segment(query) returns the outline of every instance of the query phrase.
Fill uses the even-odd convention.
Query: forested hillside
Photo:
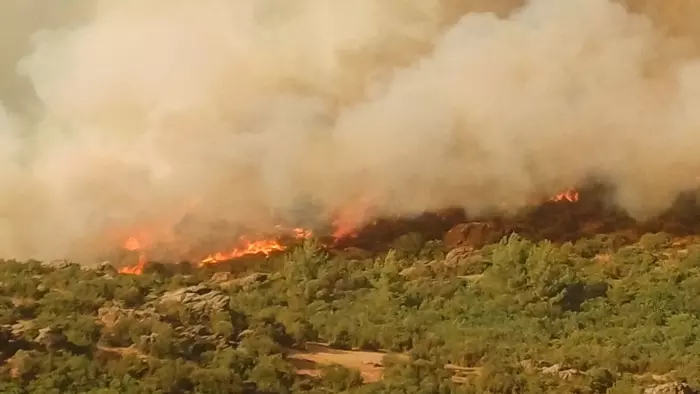
[[[422,240],[418,234],[406,234],[395,241],[390,252],[374,255],[355,249],[331,252],[310,239],[278,255],[198,268],[185,264],[149,264],[143,275],[120,275],[108,263],[93,269],[65,263],[7,262],[0,264],[1,348],[0,393],[450,393],[584,393],[687,392],[700,384],[700,302],[700,247],[692,245],[692,239],[651,232],[631,245],[611,234],[557,245],[545,241],[538,243],[513,235],[482,248],[460,247],[447,251],[440,242]]]

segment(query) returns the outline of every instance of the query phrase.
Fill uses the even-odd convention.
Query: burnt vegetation
[[[698,210],[693,199],[683,197],[662,217],[640,224],[582,190],[579,202],[544,203],[512,219],[468,218],[456,210],[409,220],[378,220],[350,240],[330,246],[318,240],[306,240],[270,258],[257,256],[199,268],[189,264],[147,264],[143,275],[121,275],[109,264],[88,268],[76,264],[4,261],[0,266],[0,393],[546,393],[689,393],[700,384],[700,244],[696,241]]]

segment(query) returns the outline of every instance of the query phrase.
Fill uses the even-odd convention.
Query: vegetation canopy
[[[222,264],[195,269],[186,265],[149,264],[142,275],[122,275],[106,264],[94,269],[68,264],[5,261],[0,266],[0,336],[2,356],[0,393],[545,393],[633,393],[665,384],[683,390],[700,384],[700,306],[700,248],[688,240],[651,232],[632,244],[621,242],[612,234],[560,244],[535,242],[513,234],[480,248],[461,247],[447,251],[438,241],[417,242],[415,236],[404,250],[399,239],[389,252],[360,257],[348,252],[328,252],[312,240],[244,267]]]

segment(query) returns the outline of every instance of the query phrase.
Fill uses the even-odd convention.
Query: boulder
[[[203,314],[210,312],[225,310],[229,308],[230,297],[224,293],[202,284],[167,292],[161,296],[159,302],[164,303],[172,302],[184,305],[194,311]]]
[[[98,271],[107,275],[116,275],[118,272],[116,268],[109,262],[105,261],[100,263],[97,267],[97,271]]]
[[[210,280],[212,283],[221,283],[226,282],[232,279],[233,276],[231,272],[217,272],[212,275],[212,276]]]
[[[449,267],[456,267],[466,263],[471,256],[473,255],[474,249],[473,247],[467,247],[458,247],[451,250],[446,254],[444,264]]]

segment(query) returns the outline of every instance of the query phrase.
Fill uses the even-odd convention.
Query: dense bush
[[[675,249],[665,234],[648,234],[635,244],[623,246],[601,237],[559,245],[511,236],[492,246],[448,255],[436,244],[412,234],[396,240],[394,251],[362,260],[341,253],[332,255],[310,241],[255,267],[267,275],[250,276],[251,272],[240,272],[225,280],[181,267],[155,266],[140,276],[116,275],[107,270],[91,270],[72,265],[53,267],[34,262],[7,261],[0,264],[0,393],[337,393],[447,393],[632,392],[651,383],[645,376],[668,374],[668,379],[700,384],[700,248]],[[383,380],[363,384],[357,371],[331,365],[323,368],[317,376],[299,375],[289,350],[302,350],[310,341],[327,343],[338,349],[382,350],[406,354],[405,359],[386,359]],[[197,301],[160,302],[166,293],[202,284],[191,297]],[[208,302],[217,302],[216,310],[205,309]]]

